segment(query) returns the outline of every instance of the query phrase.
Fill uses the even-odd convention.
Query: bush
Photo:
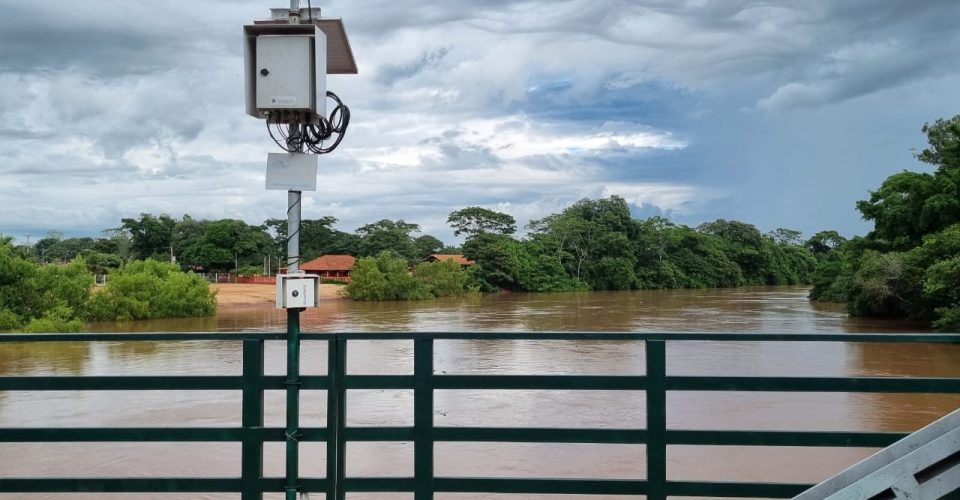
[[[356,262],[351,274],[352,280],[347,286],[347,291],[352,299],[364,301],[410,300],[418,300],[431,298],[431,294],[424,284],[410,275],[405,259],[391,252],[382,252],[376,257],[363,257]]]
[[[21,327],[22,321],[18,315],[9,309],[0,309],[0,332],[17,330]]]
[[[465,294],[468,276],[459,263],[450,260],[433,262],[424,262],[417,265],[414,273],[414,277],[424,283],[430,293],[435,297],[458,296]]]
[[[30,320],[22,330],[27,333],[72,333],[83,332],[85,328],[83,321],[76,316],[73,310],[68,307],[60,306],[46,312],[43,317]]]
[[[86,262],[79,257],[67,264],[55,264],[40,266],[24,283],[24,292],[29,302],[31,312],[30,317],[39,318],[47,317],[47,313],[56,309],[63,309],[71,312],[73,316],[78,318],[84,316],[94,282],[94,276],[88,272]],[[63,314],[61,310],[56,314]]]
[[[960,332],[960,306],[955,307],[946,308],[940,308],[935,311],[940,317],[933,324],[934,328],[941,331],[948,332]]]
[[[331,278],[320,278],[320,283],[323,284],[343,285],[347,285],[349,283],[347,282],[342,280]]]
[[[167,317],[192,317],[213,315],[216,311],[216,294],[211,291],[203,278],[191,272],[182,272],[175,264],[150,260],[132,262],[112,273],[103,291],[94,295],[90,301],[89,316],[97,320],[126,320],[149,319]]]

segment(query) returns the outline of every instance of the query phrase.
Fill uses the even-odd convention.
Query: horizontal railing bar
[[[410,492],[414,491],[415,485],[415,479],[411,477],[347,477],[340,480],[345,492]]]
[[[641,444],[646,442],[647,431],[643,429],[597,429],[575,428],[502,428],[490,427],[486,428],[474,427],[459,428],[455,427],[434,427],[433,434],[435,441],[461,442],[519,442],[542,443],[591,443],[614,444]]]
[[[432,338],[438,340],[612,340],[635,341],[652,340],[675,341],[719,341],[778,342],[782,341],[805,342],[903,342],[960,343],[960,334],[920,333],[873,334],[765,333],[632,332],[394,332],[345,332],[341,333],[301,333],[301,340],[331,340],[339,338],[349,340],[398,340],[420,338]],[[175,333],[81,333],[59,334],[0,334],[0,342],[123,341],[183,341],[206,340],[233,341],[250,340],[286,340],[286,334],[278,332],[220,333],[198,332],[179,332]]]
[[[240,333],[185,332],[169,333],[81,333],[59,334],[0,334],[0,342],[61,342],[65,341],[94,342],[105,341],[109,342],[122,341],[229,341],[255,340],[286,340],[286,333],[256,332]],[[312,334],[312,340],[329,340],[335,337],[335,334]]]
[[[240,390],[246,388],[245,382],[242,376],[206,376],[158,375],[156,376],[27,376],[22,377],[10,376],[0,377],[0,390],[65,391],[88,390]],[[265,376],[253,385],[253,389],[272,390],[282,390],[286,388],[284,376]],[[329,377],[325,375],[301,377],[302,389],[327,389],[329,385]]]
[[[240,492],[242,485],[240,478],[178,478],[174,477],[152,478],[42,478],[0,478],[0,491],[12,493],[51,493],[74,492],[185,492]],[[282,482],[278,489],[282,491]]]
[[[437,340],[612,340],[635,341],[652,340],[675,341],[746,341],[750,342],[767,341],[824,342],[911,342],[960,343],[960,334],[921,333],[873,334],[768,333],[644,332],[343,332],[335,334],[341,339],[350,340],[407,340],[417,338],[431,338]],[[304,333],[301,338],[310,339],[324,339],[323,334],[314,334]]]
[[[261,428],[246,430],[242,428],[185,427],[131,428],[0,428],[0,442],[136,442],[237,442],[242,440],[247,432],[253,432],[258,440],[278,442],[285,440],[284,428]],[[328,434],[326,428],[301,428],[300,441],[327,441]]]
[[[728,497],[733,498],[791,498],[813,486],[813,484],[779,483],[727,482],[674,481],[666,481],[667,493],[672,496]]]
[[[341,429],[345,440],[350,441],[365,441],[369,442],[386,441],[414,441],[414,427],[346,427]]]
[[[642,495],[647,493],[647,481],[642,479],[553,479],[531,478],[460,478],[438,477],[433,480],[434,486],[433,490],[438,492],[459,493],[557,494],[597,494],[620,495]]]
[[[348,375],[342,377],[343,386],[347,389],[414,389],[414,375]]]
[[[751,431],[729,430],[668,430],[666,432],[668,445],[709,445],[760,446],[800,446],[823,447],[870,447],[883,448],[906,436],[906,433],[886,432],[851,432],[829,431]]]
[[[242,480],[238,478],[187,478],[167,477],[145,478],[0,478],[0,492],[13,493],[66,493],[89,492],[116,493],[149,493],[153,492],[164,493],[233,493],[242,491]],[[299,482],[305,492],[322,492],[330,485],[327,478],[301,478]],[[284,492],[284,478],[260,478],[259,489],[264,492]]]
[[[324,492],[329,486],[329,481],[325,478],[306,478],[300,477],[299,482],[301,487],[300,491],[311,493],[313,492],[320,493]],[[264,489],[264,491],[284,491],[281,483],[280,489]],[[283,481],[283,479],[277,479],[277,481]]]
[[[646,376],[566,375],[436,375],[431,378],[434,389],[505,389],[546,390],[640,390],[646,388]]]
[[[226,442],[243,440],[243,428],[182,428],[160,427],[149,428],[0,428],[0,442]],[[859,432],[779,431],[687,430],[667,430],[668,444],[679,445],[799,446],[884,447],[904,437],[905,433]],[[464,442],[512,442],[642,444],[646,438],[646,429],[530,428],[465,427],[434,427],[435,441]],[[413,441],[413,427],[348,427],[343,430],[347,441]],[[284,441],[283,428],[261,428],[254,431],[260,441]],[[301,441],[326,441],[328,434],[325,428],[302,428]]]
[[[960,393],[960,378],[881,377],[788,377],[709,376],[667,376],[665,388],[669,391],[758,391],[781,392],[865,392],[906,393]]]
[[[244,382],[241,376],[85,376],[81,377],[59,376],[40,376],[10,377],[0,377],[0,390],[32,390],[36,391],[59,390],[216,390],[241,390]],[[265,379],[264,388],[273,388],[269,385]]]

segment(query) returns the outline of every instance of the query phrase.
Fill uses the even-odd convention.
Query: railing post
[[[243,340],[243,357],[242,424],[243,431],[242,444],[242,500],[262,500],[261,480],[263,473],[263,443],[260,431],[263,427],[264,419],[264,401],[262,381],[264,369],[264,342],[260,340]]]
[[[645,345],[646,369],[647,386],[646,390],[647,436],[646,452],[647,460],[647,476],[648,490],[646,498],[650,500],[666,500],[666,365],[665,342],[661,340],[646,340]]]
[[[345,494],[344,490],[346,443],[344,429],[346,425],[346,388],[344,383],[346,372],[346,340],[338,337],[329,341],[328,364],[328,374],[331,378],[328,390],[327,426],[328,430],[327,453],[327,476],[330,480],[327,498],[331,500],[345,500]]]
[[[415,380],[414,397],[414,431],[415,435],[414,456],[415,500],[433,500],[434,456],[433,425],[433,408],[434,404],[433,389],[433,338],[415,338],[414,343],[414,376]]]
[[[296,500],[299,488],[299,400],[301,383],[299,377],[300,347],[300,309],[291,308],[287,310],[287,361],[286,390],[286,479],[285,484],[286,500]]]

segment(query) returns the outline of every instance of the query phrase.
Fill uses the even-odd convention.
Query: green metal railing
[[[240,442],[242,451],[240,478],[0,478],[0,492],[238,492],[244,500],[261,498],[264,492],[284,492],[294,485],[299,492],[326,493],[328,499],[343,499],[348,492],[412,492],[417,500],[432,499],[435,492],[644,495],[653,500],[682,496],[790,498],[813,485],[809,484],[667,480],[666,451],[668,445],[884,447],[903,437],[904,433],[874,432],[754,431],[673,429],[666,426],[666,391],[872,392],[877,393],[960,393],[960,378],[880,377],[668,376],[665,343],[696,341],[776,342],[911,342],[960,343],[960,334],[741,334],[549,333],[381,333],[299,334],[302,341],[322,341],[328,344],[328,374],[299,376],[298,389],[327,390],[327,422],[324,428],[298,428],[296,442],[326,442],[326,478],[295,478],[292,486],[283,478],[263,477],[263,444],[288,440],[286,428],[264,427],[264,390],[291,390],[284,376],[264,376],[264,341],[287,339],[284,334],[189,334],[0,335],[0,349],[4,342],[125,341],[237,341],[243,343],[243,370],[240,376],[0,376],[0,391],[151,390],[234,390],[243,392],[241,427],[195,428],[0,428],[0,442]],[[642,429],[443,427],[434,425],[434,390],[591,390],[644,391],[646,395],[646,426]],[[489,442],[646,444],[646,479],[469,478],[434,475],[434,444],[438,442]],[[646,371],[644,375],[440,375],[434,371],[434,341],[438,340],[479,340],[515,340],[635,342],[645,343]],[[347,391],[360,389],[409,389],[414,393],[414,424],[406,427],[351,427],[346,424]],[[345,473],[347,441],[414,442],[414,471],[411,477],[348,477]],[[371,375],[347,374],[347,350],[350,340],[413,340],[414,366],[413,375]]]

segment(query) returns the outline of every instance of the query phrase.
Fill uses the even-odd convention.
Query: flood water
[[[727,290],[655,291],[563,294],[510,294],[419,302],[364,303],[333,299],[302,316],[303,331],[382,331],[387,339],[392,331],[670,331],[831,333],[923,331],[921,324],[848,318],[841,307],[809,304],[802,286]],[[840,430],[912,431],[959,407],[960,395],[677,392],[668,394],[668,427],[676,429]],[[960,377],[960,345],[731,342],[668,342],[668,373],[688,375],[899,376]],[[235,391],[73,392],[0,392],[0,427],[68,427],[239,426],[241,396]],[[1,443],[0,477],[239,476],[240,445],[229,443]],[[77,375],[240,374],[241,347],[237,342],[193,341],[189,342],[137,342],[0,344],[0,375]],[[436,426],[494,426],[644,428],[644,393],[601,391],[438,391],[435,396]],[[438,476],[643,478],[646,472],[643,445],[437,443],[435,451]],[[438,373],[576,374],[642,374],[645,366],[642,342],[470,340],[437,342],[435,368]],[[669,446],[668,478],[692,480],[818,481],[874,452],[870,449]],[[93,331],[283,331],[286,313],[267,307],[223,307],[216,317],[92,325]],[[347,425],[413,425],[413,391],[356,391],[348,392]],[[410,476],[413,471],[413,443],[350,443],[347,452],[348,476]],[[347,358],[350,373],[412,373],[412,340],[351,341]],[[303,391],[301,425],[315,427],[325,426],[325,391]],[[325,470],[325,443],[304,443],[301,447],[302,475],[322,478]],[[326,373],[326,350],[324,342],[303,342],[303,373]],[[283,427],[284,393],[267,391],[267,426]],[[266,476],[283,476],[283,443],[266,444]],[[282,375],[286,350],[281,342],[267,342],[267,373]],[[236,498],[230,495],[97,495],[68,498]],[[437,494],[438,499],[515,498],[519,496]],[[0,494],[0,498],[63,498],[67,496]],[[352,495],[347,498],[413,498],[395,495]],[[601,498],[540,495],[523,498]]]

